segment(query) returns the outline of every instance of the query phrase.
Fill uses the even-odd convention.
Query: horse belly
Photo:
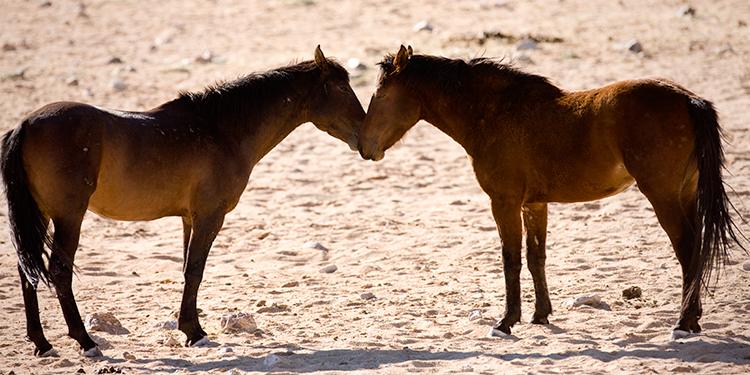
[[[187,203],[181,198],[185,196],[175,189],[167,189],[146,183],[142,184],[135,184],[129,183],[117,185],[104,183],[98,184],[94,194],[90,197],[88,209],[101,216],[116,220],[133,221],[146,221],[153,220],[168,216],[182,216],[186,210]]]
[[[613,167],[587,170],[584,174],[579,174],[574,176],[568,181],[561,184],[555,184],[556,188],[549,192],[548,201],[564,203],[583,202],[600,199],[615,195],[622,192],[633,184],[635,180],[628,172],[624,165],[620,164]]]

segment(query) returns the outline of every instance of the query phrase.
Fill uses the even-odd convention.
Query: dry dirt
[[[69,337],[53,292],[40,289],[40,304],[47,337],[57,349],[58,357],[36,358],[27,339],[15,254],[6,229],[0,232],[0,374],[90,374],[115,367],[126,374],[225,373],[372,373],[593,374],[750,373],[750,259],[738,251],[704,304],[703,333],[673,343],[668,337],[679,310],[680,271],[676,258],[646,199],[633,187],[617,196],[596,202],[550,206],[547,276],[555,312],[548,326],[530,325],[534,295],[528,270],[523,272],[524,317],[510,339],[486,338],[490,325],[503,314],[505,296],[500,245],[486,197],[476,184],[463,149],[433,127],[420,122],[380,163],[365,162],[341,143],[306,123],[257,164],[239,207],[229,214],[209,257],[198,303],[212,345],[197,348],[171,347],[158,343],[168,334],[183,342],[183,333],[151,328],[173,319],[182,293],[180,219],[168,218],[151,222],[117,222],[91,215],[84,222],[74,288],[81,313],[112,312],[131,333],[118,335],[92,331],[105,356],[93,359],[82,357],[77,344]],[[357,57],[367,69],[352,71],[352,83],[365,108],[377,79],[377,61],[403,44],[413,45],[415,52],[464,58],[479,56],[516,57],[522,69],[549,77],[558,86],[573,90],[597,87],[619,80],[648,76],[669,77],[715,103],[728,136],[726,181],[733,188],[732,201],[743,215],[749,218],[750,163],[750,3],[746,0],[690,0],[695,15],[677,15],[686,2],[666,0],[605,1],[597,0],[441,0],[435,1],[349,0],[108,0],[66,1],[0,0],[0,130],[7,131],[33,110],[51,101],[72,100],[123,110],[145,110],[175,97],[182,90],[200,90],[215,82],[312,58],[315,45],[344,62]],[[222,315],[241,312],[253,314],[259,333],[223,334],[218,326]],[[540,40],[539,49],[516,54],[515,40],[477,37],[494,31],[517,38],[531,36]],[[593,293],[602,297],[603,305],[564,308],[564,302]],[[644,291],[641,299],[623,301],[621,291],[636,284]],[[642,53],[631,52],[622,46],[633,37],[641,43]],[[302,246],[311,240],[322,244],[328,251]],[[333,263],[338,271],[325,275],[319,269]],[[426,19],[433,31],[412,29]],[[7,224],[4,202],[0,214],[1,227]],[[120,91],[111,87],[119,77]]]

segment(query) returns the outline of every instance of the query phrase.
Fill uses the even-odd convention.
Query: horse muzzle
[[[362,158],[366,160],[379,161],[383,159],[384,157],[384,151],[366,151],[361,144],[358,147],[359,152]]]

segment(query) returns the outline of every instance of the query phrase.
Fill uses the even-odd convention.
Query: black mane
[[[175,102],[187,102],[193,105],[202,120],[215,119],[216,123],[207,125],[220,125],[220,123],[241,123],[246,124],[262,117],[270,103],[278,102],[279,98],[314,83],[319,82],[322,74],[321,69],[311,60],[267,71],[251,73],[237,79],[223,82],[210,86],[201,92],[181,92]],[[348,71],[338,63],[328,60],[331,70],[329,74],[333,74],[343,77],[348,81]]]
[[[393,62],[395,55],[391,54],[385,57],[383,61],[379,63],[381,67],[381,82],[387,78],[401,81],[409,89],[423,88],[448,94],[465,94],[477,84],[482,84],[487,82],[493,77],[501,79],[505,85],[533,85],[547,89],[553,92],[561,92],[547,78],[522,71],[504,63],[500,60],[488,58],[474,58],[470,60],[452,59],[444,57],[427,55],[415,55],[411,56],[405,69],[397,74],[392,75],[394,68]]]

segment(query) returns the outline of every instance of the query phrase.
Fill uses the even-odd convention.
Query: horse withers
[[[682,307],[671,337],[678,338],[701,330],[698,321],[702,314],[700,292],[710,279],[712,270],[726,261],[729,247],[744,238],[730,215],[731,204],[725,191],[722,176],[724,161],[721,130],[712,104],[669,80],[658,78],[621,81],[602,88],[570,93],[556,87],[543,77],[526,73],[488,58],[465,60],[413,54],[411,48],[402,47],[395,55],[389,55],[380,63],[381,73],[360,134],[358,147],[362,157],[376,161],[413,126],[422,119],[432,124],[463,146],[469,156],[479,185],[490,197],[492,213],[501,239],[506,287],[506,309],[503,318],[492,328],[491,335],[506,336],[521,317],[520,273],[522,244],[525,228],[528,267],[532,275],[536,299],[532,323],[547,324],[551,308],[544,268],[548,202],[579,202],[595,200],[620,193],[635,182],[652,205],[659,222],[668,235],[682,269]]]
[[[35,344],[35,355],[54,354],[54,349],[44,336],[40,320],[36,290],[39,281],[54,285],[71,337],[81,345],[85,356],[100,356],[101,352],[84,328],[71,288],[74,256],[78,245],[82,220],[87,210],[111,219],[139,221],[175,216],[182,217],[184,240],[184,288],[178,321],[179,329],[186,334],[188,346],[207,342],[206,334],[199,324],[196,308],[197,293],[211,245],[222,226],[225,215],[236,206],[257,162],[302,123],[311,122],[318,128],[343,141],[356,151],[357,138],[365,113],[350,85],[348,73],[339,63],[326,58],[318,46],[315,51],[315,59],[222,83],[197,93],[183,93],[176,99],[146,112],[117,111],[79,103],[63,102],[50,104],[32,113],[3,137],[0,164],[8,202],[9,221],[16,250],[26,313],[28,338]]]

